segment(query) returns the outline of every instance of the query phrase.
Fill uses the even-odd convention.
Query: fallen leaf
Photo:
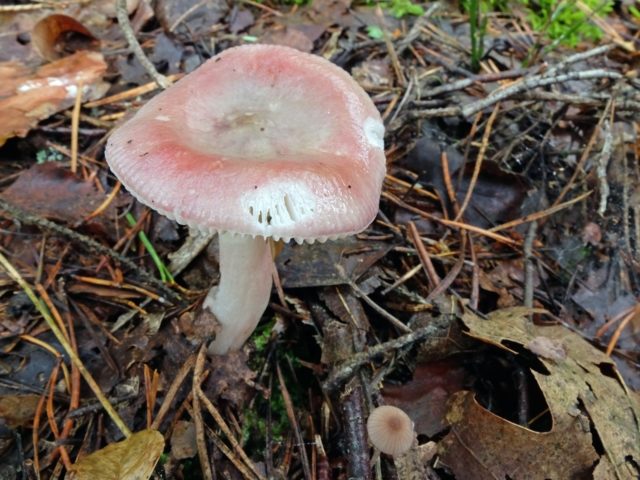
[[[486,321],[469,312],[465,313],[462,320],[471,337],[518,355],[525,355],[527,346],[536,345],[529,353],[540,353],[540,338],[553,339],[556,348],[544,350],[545,355],[538,356],[540,364],[530,371],[543,394],[553,421],[550,432],[537,432],[502,419],[478,404],[470,392],[455,394],[449,413],[452,429],[442,443],[443,460],[460,479],[505,478],[576,478],[590,474],[599,456],[611,464],[600,466],[601,471],[614,472],[609,478],[624,479],[638,478],[640,459],[640,404],[637,397],[628,391],[612,360],[576,334],[561,326],[536,326],[529,321],[528,314],[541,312],[521,307],[493,312]]]
[[[412,380],[402,385],[385,385],[382,394],[386,403],[400,408],[406,412],[414,422],[416,433],[432,437],[446,428],[445,417],[450,396],[463,388],[465,377],[465,371],[459,363],[449,359],[419,364],[415,368]]]
[[[318,286],[329,286],[347,283],[343,275],[335,265],[341,266],[348,277],[352,279],[356,279],[365,272],[391,249],[392,245],[388,243],[359,240],[353,237],[346,238],[327,242],[323,244],[317,243],[310,245],[297,245],[287,244],[277,259],[276,263],[283,288],[298,288]]]
[[[284,27],[286,28],[274,31],[270,30],[261,38],[262,43],[280,45],[294,48],[303,52],[310,53],[313,49],[313,43],[303,32],[291,27]]]
[[[100,46],[96,37],[82,24],[70,16],[59,14],[54,14],[41,19],[35,26],[32,32],[31,39],[34,45],[43,58],[49,61],[54,61],[68,54],[81,50],[93,50]]]
[[[552,479],[586,478],[598,456],[591,443],[592,439],[588,429],[588,419],[582,414],[567,425],[555,426],[553,432],[536,432],[502,419],[480,405],[475,401],[473,393],[466,391],[454,393],[447,418],[451,425],[451,432],[441,441],[442,463],[451,469],[458,480],[478,480],[502,478]],[[586,422],[587,430],[585,431],[581,420]]]
[[[523,177],[503,171],[495,162],[485,161],[475,184],[471,200],[465,212],[464,217],[467,223],[485,228],[516,218],[521,214],[520,210],[527,193]],[[470,186],[475,162],[465,164],[464,157],[458,150],[451,146],[451,140],[445,136],[444,132],[426,122],[422,132],[422,136],[417,142],[414,149],[399,164],[419,174],[419,182],[431,185],[438,190],[441,198],[448,198],[442,171],[441,150],[446,152],[449,166],[450,176],[454,184],[457,201],[462,204]]]
[[[101,53],[82,51],[43,66],[33,71],[17,62],[0,62],[0,147],[12,136],[24,137],[39,121],[73,105],[77,94],[78,85],[82,84],[83,100],[94,100],[103,96],[109,85],[101,81],[107,67]]]
[[[144,430],[133,434],[123,441],[111,444],[93,453],[82,458],[74,464],[70,472],[70,479],[75,480],[145,480],[150,477],[164,449],[164,437],[156,430]]]
[[[37,406],[40,399],[40,395],[30,394],[24,395],[6,395],[0,396],[0,420],[4,422],[9,428],[24,427],[32,425]]]
[[[50,162],[40,165],[35,165],[21,173],[16,181],[1,193],[1,197],[10,203],[30,213],[53,220],[70,223],[74,223],[86,217],[96,209],[106,199],[106,194],[98,190],[93,183],[78,178],[67,169],[54,162]],[[104,233],[110,230],[104,222],[111,221],[115,206],[112,202],[106,214],[96,217],[84,226],[92,230],[100,230]]]

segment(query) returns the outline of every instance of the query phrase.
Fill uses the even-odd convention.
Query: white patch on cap
[[[315,201],[313,193],[306,186],[296,183],[286,183],[288,184],[261,185],[244,195],[241,200],[243,210],[250,217],[258,231],[268,234],[272,228],[292,227],[307,217],[314,214],[315,208]]]
[[[155,117],[155,120],[163,122],[169,122],[170,120],[169,116],[161,115]]]
[[[364,134],[369,144],[374,147],[382,149],[384,148],[384,126],[381,121],[377,119],[372,117],[368,117],[364,123]]]

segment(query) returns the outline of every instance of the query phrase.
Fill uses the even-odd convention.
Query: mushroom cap
[[[415,436],[413,423],[409,416],[402,410],[393,406],[385,405],[377,408],[372,411],[367,421],[367,429],[371,443],[382,452],[394,456],[402,454],[409,450],[413,443]]]
[[[274,45],[252,45],[231,48],[214,57],[142,107],[134,116],[111,135],[106,150],[106,158],[111,169],[129,191],[144,204],[177,221],[203,231],[221,231],[286,240],[313,241],[353,234],[362,230],[375,219],[386,165],[383,147],[384,128],[379,113],[370,98],[348,73],[321,57]]]

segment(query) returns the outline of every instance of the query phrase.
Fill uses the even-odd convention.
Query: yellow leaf
[[[164,449],[164,437],[156,430],[143,430],[120,442],[111,444],[79,460],[72,468],[70,475],[71,480],[147,480],[151,475],[158,460]]]

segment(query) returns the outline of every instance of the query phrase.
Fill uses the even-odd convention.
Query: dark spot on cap
[[[130,138],[127,142],[127,144],[131,144],[133,140],[131,139]]]
[[[266,129],[264,127],[260,127],[260,131],[262,132]]]
[[[350,185],[348,185],[348,188],[350,189],[353,187]]]
[[[141,154],[140,157],[143,157],[149,154],[149,152],[145,152]]]
[[[254,185],[254,189],[257,189],[259,187],[256,185]]]

